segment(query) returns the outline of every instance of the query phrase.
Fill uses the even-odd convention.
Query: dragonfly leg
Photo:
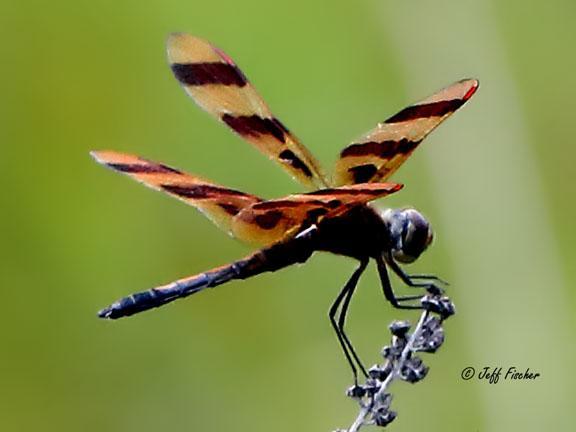
[[[443,285],[448,286],[451,284],[437,276],[428,274],[412,274],[408,276],[412,279],[412,280],[417,279],[428,281],[433,281],[439,283]]]
[[[352,344],[345,332],[344,327],[349,305],[354,292],[356,288],[360,276],[363,272],[368,264],[368,260],[360,261],[362,262],[349,281],[350,286],[338,315],[338,328],[351,353],[362,372],[365,377],[368,375]]]
[[[385,262],[394,272],[407,286],[426,289],[430,294],[437,295],[441,294],[445,291],[438,283],[448,285],[443,280],[435,276],[429,275],[409,275],[389,256],[385,256]],[[383,260],[380,257],[379,260],[382,264],[384,266]],[[423,282],[414,281],[419,279],[425,281]]]
[[[385,261],[380,257],[376,258],[378,271],[380,278],[383,291],[385,297],[395,308],[402,309],[422,309],[422,306],[418,305],[411,305],[401,304],[405,301],[412,300],[416,300],[421,298],[421,296],[411,296],[397,297],[394,293],[390,281],[387,270]]]
[[[356,365],[359,367],[364,376],[367,376],[366,370],[355,351],[351,342],[344,331],[344,326],[347,312],[350,301],[358,282],[359,278],[366,268],[369,260],[362,260],[359,266],[342,289],[329,310],[329,317],[333,328],[337,336],[342,349],[354,375],[354,381],[357,385],[358,371]]]

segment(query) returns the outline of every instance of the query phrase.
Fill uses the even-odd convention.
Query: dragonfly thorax
[[[412,208],[405,208],[401,209],[387,209],[381,215],[384,222],[388,229],[390,242],[390,251],[393,257],[398,261],[404,263],[410,263],[416,260],[427,248],[433,240],[433,232],[429,223],[421,213]]]

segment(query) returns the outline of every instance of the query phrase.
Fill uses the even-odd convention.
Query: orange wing
[[[443,89],[426,99],[406,108],[382,123],[356,142],[342,150],[340,157],[336,164],[334,181],[336,185],[352,184],[383,181],[390,177],[409,156],[423,139],[443,121],[464,104],[476,91],[479,85],[478,81],[474,79],[465,79],[457,82]]]
[[[245,208],[262,201],[260,198],[221,186],[207,181],[199,177],[190,175],[173,168],[132,155],[109,151],[94,151],[90,153],[96,161],[108,167],[125,174],[153,189],[161,191],[197,208],[219,227],[231,234],[231,226],[233,218]]]
[[[257,203],[245,208],[234,217],[232,224],[232,231],[234,236],[249,242],[267,245],[283,239],[298,232],[308,226],[319,223],[323,218],[340,216],[354,207],[395,192],[401,189],[403,185],[390,183],[371,183],[369,184],[361,184],[321,190],[305,194],[290,195],[284,198]]]
[[[322,187],[327,185],[318,163],[311,154],[270,111],[257,92],[233,61],[223,52],[202,39],[183,33],[175,33],[168,38],[168,56],[172,71],[179,82],[200,107],[227,125],[235,132],[283,167],[294,178],[310,188]]]

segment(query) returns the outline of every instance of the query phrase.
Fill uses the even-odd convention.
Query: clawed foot
[[[418,279],[428,281],[433,281],[445,286],[449,286],[450,284],[446,281],[434,275],[424,274],[418,274],[414,275],[409,275],[410,279]]]
[[[424,288],[430,294],[436,296],[442,295],[444,292],[444,288],[450,284],[439,277],[432,275],[424,275],[419,274],[415,275],[409,275],[410,286]]]

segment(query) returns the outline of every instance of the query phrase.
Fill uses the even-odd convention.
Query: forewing
[[[383,122],[356,142],[343,149],[336,164],[334,181],[336,185],[352,184],[383,181],[390,177],[409,156],[423,139],[443,121],[470,99],[477,89],[480,82],[474,79],[466,79],[457,82],[441,90],[428,98],[406,108]]]
[[[318,163],[310,153],[271,112],[257,92],[234,62],[223,52],[202,39],[183,33],[175,33],[168,38],[168,56],[171,68],[176,78],[200,107],[224,123],[244,139],[252,144],[269,157],[277,162],[294,178],[310,188],[326,186],[325,180]]]
[[[401,189],[403,185],[390,183],[371,183],[369,184],[361,184],[321,190],[305,194],[291,195],[284,198],[257,203],[244,209],[234,217],[232,225],[232,233],[238,238],[254,243],[266,245],[283,239],[313,224],[318,224],[323,218],[336,217],[342,215],[354,207],[395,192]]]
[[[221,186],[162,164],[146,160],[137,156],[110,151],[95,151],[90,153],[96,161],[116,171],[123,173],[153,189],[164,192],[180,200],[197,208],[219,227],[231,234],[231,227],[232,219],[243,209],[262,201],[258,197]]]

